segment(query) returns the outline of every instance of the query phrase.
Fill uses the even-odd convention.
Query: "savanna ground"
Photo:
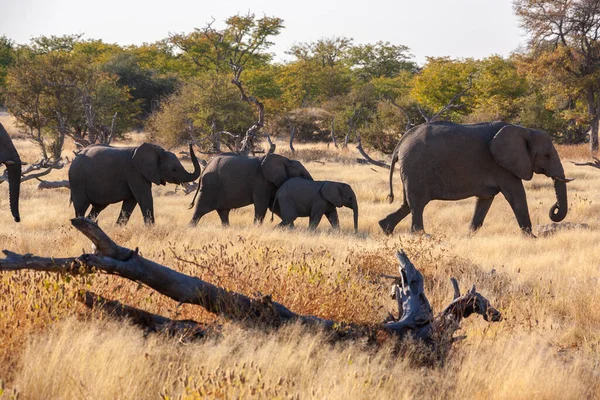
[[[405,219],[390,238],[380,232],[377,221],[398,207],[401,189],[396,185],[396,203],[387,204],[387,170],[356,164],[354,145],[346,153],[323,145],[297,146],[296,157],[304,162],[314,178],[349,182],[358,194],[360,209],[360,234],[352,233],[351,210],[340,210],[341,232],[332,233],[325,218],[315,234],[306,230],[307,223],[298,219],[295,231],[274,230],[275,221],[253,226],[251,206],[232,212],[230,228],[221,228],[216,212],[203,218],[197,228],[187,227],[193,211],[186,208],[191,200],[172,185],[154,188],[156,226],[144,227],[138,208],[125,228],[115,225],[120,205],[111,206],[100,215],[99,224],[119,245],[139,249],[146,258],[245,294],[267,293],[296,312],[346,321],[375,324],[396,308],[389,296],[389,282],[376,274],[398,272],[394,251],[402,248],[425,276],[426,293],[437,312],[451,301],[450,276],[457,277],[464,291],[473,284],[504,314],[504,320],[492,325],[475,316],[464,321],[458,335],[466,335],[443,360],[434,354],[419,355],[419,346],[382,337],[376,346],[358,340],[334,344],[324,335],[296,325],[269,332],[220,321],[197,306],[179,305],[143,286],[101,274],[75,278],[42,273],[4,273],[0,275],[0,376],[5,397],[34,398],[229,398],[233,397],[342,399],[353,398],[600,398],[600,169],[573,166],[568,160],[587,160],[587,146],[559,147],[567,175],[578,179],[569,185],[570,209],[566,221],[589,224],[590,229],[562,231],[548,238],[523,238],[506,200],[497,196],[483,228],[475,236],[467,233],[475,199],[456,202],[432,202],[425,210],[425,227],[431,239],[409,235],[410,218]],[[92,249],[89,241],[69,225],[73,214],[67,189],[37,191],[35,181],[22,184],[21,224],[14,223],[8,208],[7,184],[0,185],[0,247],[43,256],[76,256]],[[190,343],[157,335],[145,335],[140,329],[86,308],[75,299],[80,289],[88,289],[112,299],[173,318],[188,318],[221,326],[218,333],[200,342]],[[548,212],[555,199],[551,180],[537,175],[526,187],[533,226],[549,224]],[[36,147],[26,140],[14,140],[25,162],[38,159]],[[52,173],[47,179],[66,179],[67,168]],[[5,116],[1,121],[12,134],[16,131]],[[177,256],[195,261],[191,264],[176,260]]]

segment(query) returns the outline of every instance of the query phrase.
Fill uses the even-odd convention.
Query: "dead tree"
[[[39,179],[39,178],[48,174],[53,170],[58,170],[63,168],[67,164],[60,158],[51,163],[49,160],[42,160],[36,163],[31,165],[25,169],[21,173],[21,182],[23,182],[34,179]],[[0,177],[0,184],[8,180],[8,173],[6,169]]]
[[[591,162],[579,163],[571,161],[574,165],[579,166],[592,166],[592,167],[600,169],[600,159],[593,157],[594,161],[595,162]]]
[[[337,148],[338,147],[336,138],[335,133],[335,120],[336,119],[332,118],[331,125],[331,130],[330,135],[331,133],[331,138],[335,148]]]
[[[297,128],[295,125],[290,125],[290,136],[289,147],[293,155],[295,153],[295,149],[293,145],[293,143],[295,136]]]
[[[423,277],[403,252],[397,252],[399,263],[399,276],[383,276],[393,279],[393,294],[398,304],[398,317],[391,316],[382,323],[367,327],[333,321],[315,316],[299,314],[272,300],[270,295],[254,298],[222,288],[192,276],[181,273],[142,257],[138,251],[119,246],[106,235],[93,220],[82,218],[71,219],[72,225],[92,241],[96,249],[95,254],[83,254],[78,257],[59,258],[34,256],[30,254],[22,255],[7,250],[3,251],[6,257],[0,260],[0,272],[27,270],[74,274],[87,273],[95,270],[141,283],[178,302],[198,305],[226,319],[264,327],[277,327],[289,322],[298,322],[354,337],[369,335],[377,331],[384,331],[400,337],[409,336],[431,343],[440,330],[449,330],[453,333],[461,319],[474,313],[482,315],[486,320],[498,321],[502,315],[487,300],[473,289],[466,295],[460,296],[455,285],[455,300],[434,319],[432,309],[425,295]],[[161,325],[164,321],[161,316],[149,315],[144,316]],[[136,313],[135,309],[123,307],[125,313]],[[186,322],[187,327],[194,322]]]
[[[241,100],[244,101],[255,104],[258,111],[258,120],[247,130],[245,135],[241,142],[239,152],[242,154],[249,154],[250,152],[254,152],[254,148],[257,140],[257,136],[260,130],[264,125],[264,104],[258,100],[253,96],[248,96],[245,92],[242,81],[240,79],[243,67],[231,60],[229,64],[234,73],[234,77],[231,82],[240,90],[241,96]]]
[[[357,147],[356,147],[359,152],[364,158],[364,160],[360,159],[357,159],[357,162],[362,163],[367,163],[375,165],[380,167],[389,169],[391,165],[389,165],[383,161],[377,161],[373,159],[366,153],[362,147],[362,144],[360,134],[356,134]]]

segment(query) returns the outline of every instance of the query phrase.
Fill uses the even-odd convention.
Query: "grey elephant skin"
[[[191,173],[187,172],[175,154],[153,144],[145,143],[137,147],[115,147],[104,145],[95,145],[87,147],[75,158],[69,170],[69,180],[72,200],[76,216],[83,216],[89,207],[93,206],[88,218],[96,219],[99,213],[110,204],[122,202],[122,208],[117,223],[125,225],[127,223],[135,207],[139,204],[146,225],[155,222],[152,192],[152,184],[161,185],[168,183],[178,184],[197,180],[202,170],[190,144],[190,154],[195,170]]]
[[[568,209],[566,183],[570,180],[565,178],[564,171],[558,154],[547,133],[501,122],[461,125],[449,122],[433,122],[414,127],[403,136],[393,154],[389,179],[390,189],[389,200],[393,202],[393,174],[395,162],[399,163],[404,195],[403,205],[397,210],[378,222],[386,234],[392,233],[396,225],[411,212],[412,216],[411,232],[423,231],[423,210],[430,200],[457,200],[477,196],[475,211],[470,226],[471,231],[475,231],[481,227],[496,194],[502,193],[511,206],[519,226],[524,233],[531,234],[531,224],[523,181],[532,179],[533,173],[543,174],[553,179],[557,201],[550,211],[550,218],[555,222],[560,222],[566,217]]]
[[[203,215],[216,210],[224,226],[229,225],[229,210],[254,204],[254,223],[262,223],[268,209],[272,205],[277,189],[289,179],[295,177],[300,177],[311,180],[311,175],[301,163],[276,154],[270,154],[260,157],[251,157],[234,153],[224,153],[213,158],[204,169],[196,195],[199,197],[190,225],[195,226]]]
[[[0,126],[0,163],[5,165],[8,173],[9,189],[9,199],[11,212],[14,218],[15,222],[20,222],[19,205],[19,199],[21,179],[21,161],[18,153],[10,137],[1,123]]]
[[[272,211],[283,220],[278,226],[293,226],[295,218],[302,217],[309,217],[309,229],[316,229],[324,214],[334,229],[339,229],[339,222],[337,208],[346,207],[353,209],[354,219],[354,231],[358,231],[358,204],[356,196],[351,186],[345,183],[329,181],[312,181],[300,178],[293,178],[286,181],[277,192]]]

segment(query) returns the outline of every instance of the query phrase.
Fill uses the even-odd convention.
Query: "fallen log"
[[[278,302],[273,301],[269,295],[254,298],[222,288],[200,279],[176,271],[140,256],[137,249],[133,250],[118,245],[91,220],[80,217],[70,220],[73,226],[93,242],[96,250],[94,254],[83,254],[78,257],[55,258],[34,256],[30,254],[21,255],[7,250],[3,251],[6,257],[0,260],[0,272],[26,270],[57,272],[73,274],[88,273],[95,270],[145,284],[160,293],[178,302],[198,305],[210,312],[229,320],[250,323],[265,327],[278,327],[285,323],[296,322],[329,330],[349,337],[368,336],[380,330],[402,337],[407,335],[430,342],[442,330],[450,338],[462,319],[472,314],[479,314],[489,321],[500,321],[501,314],[474,288],[465,295],[461,297],[456,282],[454,301],[434,319],[432,309],[424,292],[423,276],[410,261],[404,252],[397,252],[400,276],[382,276],[393,279],[393,296],[398,302],[398,317],[391,316],[383,323],[365,327],[354,324],[334,321],[314,316],[297,314]],[[162,316],[152,316],[148,313],[143,316],[159,325],[167,324]],[[124,312],[134,316],[143,311],[118,304]],[[117,306],[113,303],[105,303],[114,310]]]
[[[38,190],[48,189],[65,188],[70,188],[70,184],[68,180],[52,181],[47,181],[39,179],[37,180],[40,182],[37,187]]]
[[[78,298],[87,308],[92,309],[101,310],[112,317],[127,319],[136,325],[142,327],[147,333],[163,333],[172,336],[177,336],[188,339],[198,339],[206,336],[207,330],[205,326],[193,320],[175,320],[126,305],[116,301],[107,299],[99,295],[89,291],[84,291]]]

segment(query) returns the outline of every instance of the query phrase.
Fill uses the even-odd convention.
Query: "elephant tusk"
[[[568,183],[576,179],[574,178],[563,178],[555,176],[556,177],[552,177],[552,179],[561,182]]]
[[[5,160],[4,163],[6,165],[13,165],[16,163],[13,161],[9,160]]]

